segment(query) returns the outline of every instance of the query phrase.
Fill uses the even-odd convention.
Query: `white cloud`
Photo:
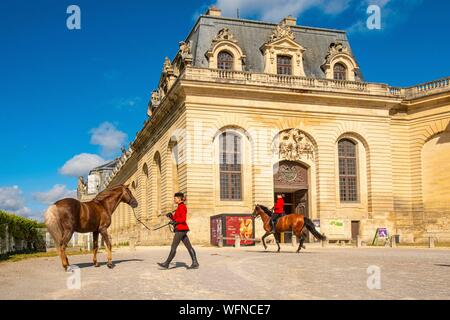
[[[27,215],[32,211],[27,207],[25,205],[25,200],[23,197],[23,193],[21,189],[17,186],[10,187],[0,187],[0,209],[9,212],[15,213],[21,215]]]
[[[115,100],[112,102],[116,107],[120,109],[125,108],[132,108],[134,107],[142,101],[142,100],[140,97],[136,96],[135,97],[123,98],[116,100]]]
[[[117,129],[112,123],[108,122],[103,122],[98,128],[91,129],[90,133],[92,134],[91,139],[91,144],[98,145],[102,147],[101,154],[108,156],[112,155],[116,153],[120,150],[120,147],[126,144],[127,134]]]
[[[34,198],[44,204],[48,205],[52,204],[58,200],[65,198],[76,198],[76,190],[68,190],[66,186],[67,185],[55,184],[50,190],[43,192],[37,192],[33,194]]]
[[[236,17],[236,13],[238,8],[241,17],[249,17],[254,16],[265,21],[279,22],[283,18],[289,15],[298,17],[303,12],[314,7],[321,9],[326,14],[338,14],[346,10],[352,0],[280,0],[276,1],[270,0],[217,0],[215,6],[221,9],[224,16],[232,17]]]
[[[67,176],[71,176],[75,177],[84,176],[88,174],[90,170],[107,162],[108,161],[99,156],[95,154],[82,153],[82,154],[77,155],[72,158],[65,163],[59,170],[60,173]]]

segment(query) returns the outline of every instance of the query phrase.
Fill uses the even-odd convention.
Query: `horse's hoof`
[[[97,267],[95,268],[100,267],[100,264],[98,262],[94,262],[94,267]]]
[[[110,263],[108,263],[107,266],[109,269],[112,269],[116,266],[114,264]]]

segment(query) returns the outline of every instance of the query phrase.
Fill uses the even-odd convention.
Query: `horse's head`
[[[252,217],[255,218],[259,216],[260,214],[261,209],[259,205],[257,204],[256,203],[254,210],[252,214]]]
[[[129,188],[129,185],[124,185],[122,189],[122,202],[123,202],[129,205],[133,208],[135,208],[138,206],[138,202],[134,196],[133,197],[132,193]]]

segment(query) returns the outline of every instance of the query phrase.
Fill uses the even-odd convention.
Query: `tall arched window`
[[[289,56],[278,55],[277,58],[277,74],[282,75],[292,75],[292,66],[291,57]]]
[[[336,63],[334,66],[334,79],[337,80],[346,80],[346,73],[347,69],[346,68],[343,64],[339,63]]]
[[[346,139],[341,139],[338,144],[339,170],[340,198],[341,202],[354,202],[358,201],[357,174],[357,161],[356,144],[352,140]]]
[[[175,142],[171,147],[172,177],[172,188],[173,193],[181,191],[179,189],[179,181],[178,176],[179,162],[178,143]]]
[[[155,202],[156,215],[159,215],[161,210],[161,194],[162,196],[161,189],[161,159],[159,153],[157,152],[154,157],[154,162],[156,177],[156,188],[154,196],[156,201]]]
[[[225,51],[220,51],[222,52],[219,52],[217,60],[217,67],[218,69],[227,70],[233,70],[233,57],[229,52]]]
[[[220,155],[220,192],[221,200],[242,200],[241,161],[242,157],[241,152],[241,139],[239,135],[231,132],[225,132],[220,135],[219,141]]]

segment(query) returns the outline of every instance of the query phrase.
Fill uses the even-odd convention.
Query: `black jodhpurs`
[[[183,243],[188,250],[189,251],[193,248],[187,235],[187,232],[189,231],[176,231],[175,233],[171,247],[171,251],[177,252],[176,251],[176,250],[180,242],[184,242]]]

